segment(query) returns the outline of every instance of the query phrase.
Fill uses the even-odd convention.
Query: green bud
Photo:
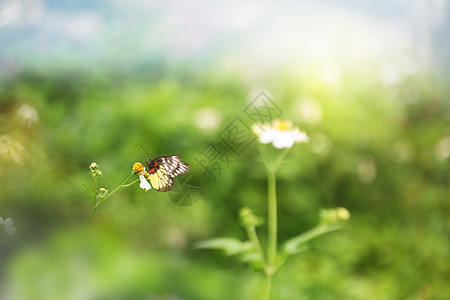
[[[254,215],[251,209],[247,207],[242,207],[244,208],[241,208],[239,213],[242,226],[246,227],[253,226],[258,226],[262,224],[263,224],[263,219]]]
[[[346,221],[350,218],[350,214],[348,210],[346,208],[342,207],[338,207],[336,210],[336,214],[338,219],[345,221]]]
[[[104,188],[99,188],[99,194],[96,196],[100,199],[101,198],[104,198],[108,192],[108,190]]]
[[[319,214],[321,221],[322,224],[326,224],[326,225],[334,223],[341,221],[346,221],[350,218],[350,214],[348,210],[346,208],[340,207],[335,209],[331,209],[321,210]]]
[[[90,173],[92,177],[101,177],[103,173],[98,169],[91,169]]]

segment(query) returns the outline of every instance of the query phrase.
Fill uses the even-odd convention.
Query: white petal
[[[307,142],[309,141],[309,137],[306,134],[306,133],[297,129],[293,130],[292,129],[292,134],[296,142]]]
[[[11,218],[7,218],[6,220],[5,218],[4,225],[6,227],[8,227],[13,225],[13,220]]]
[[[287,148],[291,148],[294,144],[294,139],[289,135],[280,135],[276,137],[273,142],[273,146],[278,149]]]
[[[147,191],[151,189],[151,185],[150,184],[143,175],[139,175],[140,183],[140,188],[141,188]]]
[[[271,129],[268,129],[263,132],[262,133],[259,137],[259,139],[260,143],[265,144],[272,142],[276,137],[277,134],[275,130]]]
[[[291,148],[294,144],[295,141],[293,136],[288,132],[278,132],[278,134],[277,135],[273,141],[273,146],[278,149],[287,148]]]

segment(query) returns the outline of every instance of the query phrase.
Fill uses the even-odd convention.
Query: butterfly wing
[[[149,173],[149,178],[151,182],[153,187],[158,191],[166,192],[173,190],[173,178],[180,175],[187,173],[190,169],[190,165],[188,163],[182,162],[180,156],[165,156],[156,158],[153,161],[155,167],[152,172]]]
[[[180,162],[177,168],[172,172],[173,177],[175,177],[186,173],[189,172],[190,168],[190,165],[188,163],[184,162]]]
[[[159,191],[164,192],[172,190],[173,186],[173,179],[168,173],[165,167],[164,166],[160,166],[160,167],[151,173],[149,173],[149,178],[152,185],[155,190]]]
[[[153,160],[158,166],[164,166],[168,173],[171,174],[175,171],[181,161],[181,158],[178,156],[174,155],[172,156],[168,156],[158,157]]]

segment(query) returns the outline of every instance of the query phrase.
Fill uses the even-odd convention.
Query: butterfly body
[[[187,162],[182,162],[179,156],[174,155],[172,156],[168,156],[158,157],[154,159],[149,158],[147,165],[149,176],[150,181],[154,189],[161,192],[165,192],[173,190],[174,181],[173,179],[178,176],[186,173],[190,171],[190,166]]]

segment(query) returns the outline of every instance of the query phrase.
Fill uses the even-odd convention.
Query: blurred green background
[[[0,299],[259,299],[264,277],[236,259],[216,251],[194,250],[194,242],[219,236],[246,238],[244,229],[239,225],[238,211],[244,205],[251,207],[257,215],[266,216],[266,176],[254,141],[240,156],[223,146],[232,161],[213,183],[196,160],[209,142],[220,142],[220,134],[238,116],[250,127],[252,122],[243,111],[262,90],[283,110],[282,118],[290,119],[310,136],[310,143],[294,146],[278,176],[279,220],[279,241],[283,241],[316,225],[320,208],[347,207],[352,215],[344,230],[311,241],[309,251],[290,259],[275,277],[273,299],[449,299],[450,165],[449,10],[449,1],[372,1],[369,5],[356,1],[241,2],[169,1],[162,3],[147,1],[30,1],[8,0],[0,3],[0,217],[11,217],[17,229],[14,235],[0,234]],[[120,190],[100,207],[85,235],[81,232],[93,205],[82,184],[93,185],[88,166],[95,160],[104,174],[98,185],[111,191],[129,175],[133,162],[147,160],[141,144],[155,157],[176,154],[192,165],[192,173],[201,184],[202,196],[196,204],[185,208],[174,205],[166,193],[144,192],[136,185]],[[259,231],[263,243],[266,239],[264,226]]]

